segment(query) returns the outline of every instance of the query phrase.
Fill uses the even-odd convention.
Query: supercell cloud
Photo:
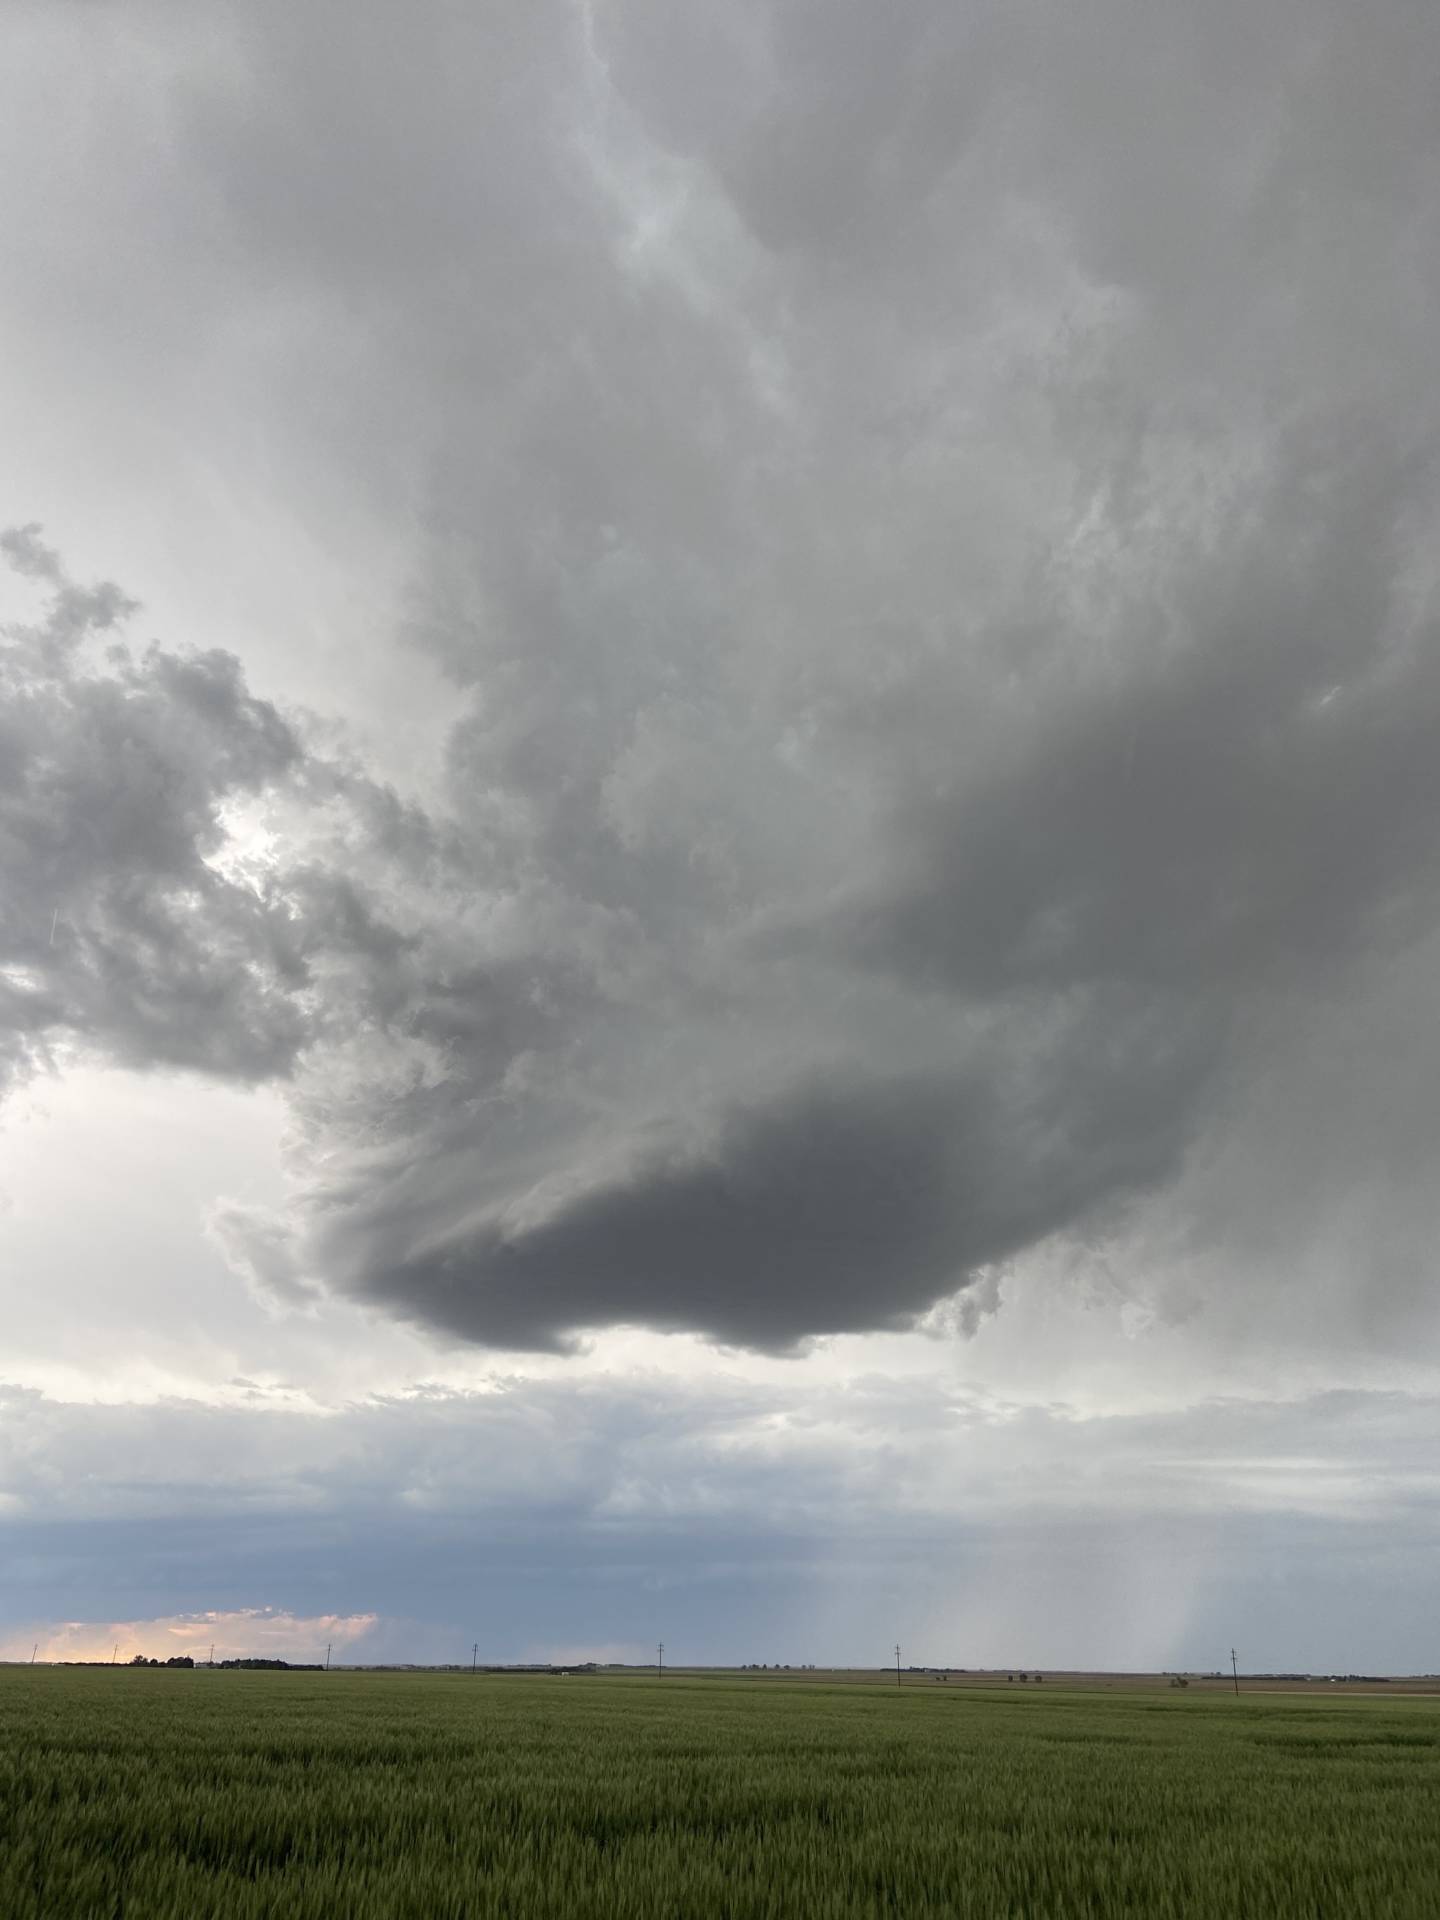
[[[28,524],[5,547],[38,604],[0,653],[0,1066],[13,1079],[68,1051],[285,1087],[294,1115],[288,1212],[225,1205],[212,1223],[235,1265],[279,1308],[331,1291],[445,1334],[508,1348],[564,1348],[585,1330],[632,1323],[781,1351],[820,1335],[908,1326],[1029,1250],[1155,1235],[1230,1251],[1256,1213],[1253,1164],[1273,1155],[1269,1226],[1296,1258],[1341,1203],[1387,1221],[1383,1260],[1354,1249],[1356,1294],[1388,1299],[1432,1233],[1414,1062],[1435,1060],[1430,943],[1440,902],[1440,640],[1436,575],[1440,29],[1429,6],[1066,7],[594,5],[200,8],[205,28],[53,135],[50,220],[24,229],[37,260],[70,259],[86,302],[154,321],[118,338],[141,394],[209,393],[219,446],[263,381],[266,432],[293,472],[340,468],[368,513],[404,528],[411,571],[403,643],[448,685],[444,757],[393,789],[329,726],[196,634],[131,641],[146,581],[79,586]],[[121,253],[73,187],[103,137],[132,242]],[[107,25],[129,73],[164,45],[170,9],[155,5]],[[1355,1050],[1316,1140],[1315,1075],[1343,1020],[1376,1036]],[[140,264],[185,257],[169,284],[183,327]]]

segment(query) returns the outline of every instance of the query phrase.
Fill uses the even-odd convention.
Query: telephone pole
[[[214,1643],[211,1643],[210,1649],[209,1662],[210,1667],[213,1668],[214,1664]]]
[[[1239,1697],[1238,1676],[1238,1671],[1236,1651],[1232,1646],[1231,1654],[1232,1660],[1232,1673],[1234,1680],[1234,1690],[1237,1697]]]
[[[35,1663],[36,1654],[38,1653],[38,1641],[32,1651],[32,1655],[31,1666]]]
[[[663,1666],[664,1644],[662,1640],[657,1647],[657,1678],[663,1678]]]
[[[472,1648],[472,1676],[476,1672],[476,1668],[478,1661],[478,1643],[475,1643]]]
[[[328,1672],[330,1668],[331,1651],[333,1643],[327,1643],[327,1648],[325,1666],[325,1670]]]
[[[902,1686],[900,1661],[901,1657],[901,1648],[898,1642],[894,1648],[896,1664],[897,1687]]]

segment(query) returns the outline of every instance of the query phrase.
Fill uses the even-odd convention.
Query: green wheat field
[[[914,1689],[689,1678],[12,1669],[0,1671],[0,1913],[7,1919],[201,1920],[205,1915],[277,1920],[439,1920],[446,1916],[775,1916],[948,1915],[1341,1916],[1440,1915],[1440,1704],[1433,1700]]]

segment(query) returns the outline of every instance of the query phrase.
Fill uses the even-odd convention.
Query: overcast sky
[[[916,1663],[1217,1667],[1434,1671],[1440,1580],[1440,524],[1440,17],[1431,0],[1021,1],[731,0],[406,0],[0,0],[0,523],[0,1653],[201,1647],[371,1659],[614,1657],[879,1663],[897,1638]]]

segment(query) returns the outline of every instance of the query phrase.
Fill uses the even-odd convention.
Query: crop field
[[[751,1684],[739,1679],[0,1669],[0,1913],[8,1920],[198,1920],[218,1915],[270,1920],[442,1920],[448,1916],[859,1916],[868,1914],[1427,1917],[1440,1913],[1440,1714],[1435,1700],[1251,1697]]]

